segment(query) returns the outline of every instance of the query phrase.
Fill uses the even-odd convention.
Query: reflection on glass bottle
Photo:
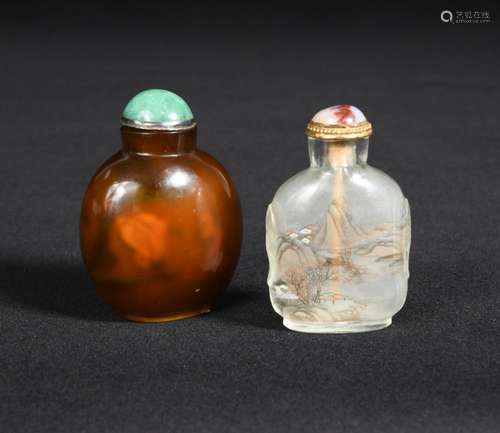
[[[291,329],[306,332],[359,332],[384,328],[391,324],[392,316],[401,309],[405,301],[407,290],[409,249],[410,245],[410,212],[408,203],[395,181],[385,174],[367,164],[368,138],[372,131],[371,125],[357,108],[346,104],[328,108],[317,113],[307,127],[311,167],[295,175],[280,187],[268,208],[266,220],[266,245],[270,266],[268,280],[273,307],[284,318],[284,325]]]

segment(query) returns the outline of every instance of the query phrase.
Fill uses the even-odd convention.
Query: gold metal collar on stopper
[[[305,132],[307,136],[314,138],[330,140],[341,140],[367,137],[372,134],[372,127],[371,123],[367,121],[363,121],[354,126],[338,125],[326,125],[311,120],[308,124]]]

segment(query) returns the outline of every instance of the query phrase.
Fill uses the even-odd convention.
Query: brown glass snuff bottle
[[[190,108],[182,98],[171,92],[159,89],[150,89],[137,94],[126,106],[122,115],[122,149],[102,165],[91,180],[84,197],[80,225],[81,248],[84,261],[99,294],[123,316],[129,319],[142,322],[162,322],[194,316],[211,310],[231,280],[240,252],[242,228],[240,203],[237,191],[227,171],[217,160],[196,146],[196,125]]]

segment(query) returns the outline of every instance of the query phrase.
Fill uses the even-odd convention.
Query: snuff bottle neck
[[[367,162],[369,138],[361,138],[342,140],[335,140],[335,141],[309,137],[308,140],[310,163],[311,168],[324,168],[328,169],[337,168],[359,166],[364,166]]]
[[[121,127],[122,146],[124,151],[147,156],[173,156],[192,152],[196,147],[197,127],[195,126],[189,129],[179,131],[157,130],[147,130],[126,126]]]

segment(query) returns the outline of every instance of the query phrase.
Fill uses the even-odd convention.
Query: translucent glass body
[[[280,187],[268,208],[266,220],[266,245],[270,266],[268,280],[272,304],[276,312],[283,317],[285,326],[291,329],[307,332],[358,332],[383,328],[391,324],[392,316],[402,308],[407,294],[408,264],[410,241],[410,216],[409,205],[396,182],[384,173],[366,164],[368,138],[340,142],[309,139],[311,167],[295,175]]]
[[[230,282],[239,256],[242,232],[240,203],[237,191],[228,173],[223,166],[207,153],[196,148],[196,128],[178,132],[162,131],[146,131],[122,126],[123,149],[102,165],[90,182],[84,198],[81,217],[81,245],[84,261],[100,295],[124,317],[141,322],[160,322],[188,317],[210,311]]]

